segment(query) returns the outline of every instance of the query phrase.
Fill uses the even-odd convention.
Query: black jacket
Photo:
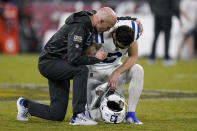
[[[63,59],[67,60],[69,64],[76,65],[85,65],[94,64],[100,62],[100,60],[95,57],[87,56],[83,53],[91,43],[94,35],[94,30],[95,30],[92,25],[89,15],[92,15],[96,13],[96,11],[92,11],[90,12],[86,11],[82,11],[73,14],[66,19],[65,23],[50,39],[45,46],[40,56],[40,60],[45,59]]]

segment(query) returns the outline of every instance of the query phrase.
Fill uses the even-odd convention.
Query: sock
[[[135,112],[127,112],[126,115],[126,119],[127,117],[131,117],[135,116]]]
[[[136,112],[127,112],[125,119],[129,118],[127,117],[133,117],[131,118],[135,121],[134,122],[140,121],[136,118],[135,113]]]
[[[77,116],[77,115],[81,113],[82,112],[74,112],[73,115],[74,120]]]
[[[140,65],[136,64],[131,68],[132,73],[132,77],[129,87],[128,91],[129,91],[128,107],[128,110],[126,111],[131,112],[135,112],[137,104],[139,100],[141,93],[142,93],[143,85],[144,70],[143,69]]]

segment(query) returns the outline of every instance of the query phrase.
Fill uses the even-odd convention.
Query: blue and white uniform
[[[140,36],[140,27],[135,21],[131,20],[118,20],[114,27],[108,32],[105,32],[101,34],[96,34],[95,37],[95,43],[100,44],[101,44],[101,49],[107,52],[108,52],[107,58],[102,62],[98,64],[90,65],[88,66],[89,70],[88,82],[87,87],[87,97],[88,105],[91,105],[92,99],[94,99],[95,95],[95,88],[100,85],[104,83],[108,82],[109,78],[113,71],[119,67],[122,63],[121,60],[122,56],[127,55],[128,53],[128,49],[123,49],[117,48],[114,44],[113,39],[111,35],[109,35],[112,31],[120,26],[125,25],[129,26],[130,27],[135,31],[134,35],[134,41],[136,41]],[[131,68],[131,69],[121,74],[119,80],[119,85],[118,90],[121,94],[122,88],[125,84],[130,83],[132,78],[137,74],[139,73],[140,75],[140,72],[137,73],[136,69],[137,70],[142,70],[141,74],[143,75],[143,69],[140,65],[136,64]],[[100,118],[96,117],[101,115],[98,115],[99,111],[95,111],[97,112],[91,114],[95,114],[91,117],[96,120]],[[127,110],[131,111],[135,112],[136,104],[132,107]],[[142,81],[140,83],[142,88],[143,84],[143,77],[142,77]],[[141,94],[141,89],[139,90],[140,94]],[[136,102],[130,101],[130,102],[134,103]],[[136,82],[131,82],[133,83],[135,83]],[[134,94],[133,97],[135,97]]]
[[[102,62],[101,63],[92,65],[91,68],[94,70],[105,69],[109,68],[111,69],[117,66],[118,65],[122,64],[121,61],[122,56],[127,55],[128,49],[122,49],[118,48],[114,45],[112,37],[110,36],[110,32],[111,32],[120,26],[125,25],[129,26],[130,27],[135,31],[134,36],[134,41],[136,41],[140,36],[140,27],[135,21],[131,20],[117,20],[117,22],[114,27],[113,26],[109,32],[105,32],[100,34],[96,34],[94,40],[95,43],[98,44],[102,44],[101,49],[102,49],[109,53],[108,54],[107,58]]]

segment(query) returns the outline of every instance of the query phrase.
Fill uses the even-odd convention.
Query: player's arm
[[[128,54],[129,56],[127,60],[125,60],[125,61],[120,67],[115,70],[117,72],[120,74],[125,72],[130,69],[133,65],[137,63],[138,57],[138,44],[136,40],[129,48],[128,50]]]
[[[138,44],[136,40],[129,48],[128,51],[129,58],[118,68],[112,73],[109,79],[108,86],[111,86],[109,87],[116,90],[118,87],[118,83],[120,74],[125,72],[130,69],[133,65],[137,63],[138,57]]]

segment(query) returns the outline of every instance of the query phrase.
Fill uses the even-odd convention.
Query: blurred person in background
[[[40,55],[38,65],[39,70],[42,75],[48,79],[49,87],[50,101],[50,105],[46,105],[38,103],[22,98],[22,97],[17,100],[17,107],[18,111],[17,120],[24,121],[28,121],[28,113],[32,116],[54,121],[62,121],[64,120],[67,109],[69,97],[70,84],[70,80],[73,79],[73,97],[72,101],[73,111],[73,116],[70,125],[95,125],[98,123],[89,119],[84,115],[85,107],[87,100],[87,89],[88,69],[86,65],[89,65],[101,62],[106,58],[107,54],[104,50],[98,50],[94,56],[89,56],[85,55],[85,50],[91,45],[94,34],[96,31],[103,32],[108,30],[115,25],[116,21],[116,15],[112,9],[108,7],[104,7],[96,11],[83,11],[75,13],[71,15],[66,19],[65,23],[50,39],[45,46]]]
[[[183,29],[182,27],[181,31],[183,34],[183,40],[182,40],[178,49],[177,59],[181,60],[182,59],[191,59],[196,58],[197,54],[197,2],[196,0],[192,0],[188,1],[185,0],[181,2],[181,8],[182,12],[184,11],[186,17],[183,17],[187,19],[182,19],[184,24]]]
[[[18,8],[18,14],[19,36],[19,49],[20,53],[40,53],[41,51],[43,42],[40,28],[42,27],[40,23],[36,20],[34,15],[32,9],[27,7],[27,5],[32,5],[33,1],[31,2],[30,2],[26,0],[16,0],[16,4]],[[39,13],[42,14],[42,12]]]
[[[152,50],[150,55],[149,57],[148,64],[151,65],[155,63],[155,59],[156,55],[155,55],[157,40],[160,32],[163,31],[164,31],[165,39],[165,47],[164,52],[163,65],[173,65],[175,64],[175,60],[174,62],[169,55],[170,39],[170,35],[172,24],[172,16],[175,15],[179,19],[180,23],[181,26],[182,24],[180,18],[180,9],[179,4],[180,6],[180,0],[148,0],[149,3],[152,11],[154,15],[154,25],[155,23],[154,32],[154,38],[152,46]]]
[[[42,39],[41,35],[38,30],[38,28],[37,28],[35,23],[37,23],[32,20],[32,16],[21,12],[19,12],[19,43],[20,47],[19,49],[21,53],[36,53],[41,52],[42,46]]]
[[[13,0],[1,0],[0,3],[0,50],[2,53],[9,54],[17,54],[18,52],[18,11],[16,6]]]
[[[185,46],[187,45],[188,47],[189,54],[188,54],[190,58],[196,58],[197,56],[197,21],[196,19],[196,23],[194,27],[184,34],[184,36],[183,41],[182,41],[180,46],[178,50],[178,52],[177,59],[181,59],[181,54]]]

